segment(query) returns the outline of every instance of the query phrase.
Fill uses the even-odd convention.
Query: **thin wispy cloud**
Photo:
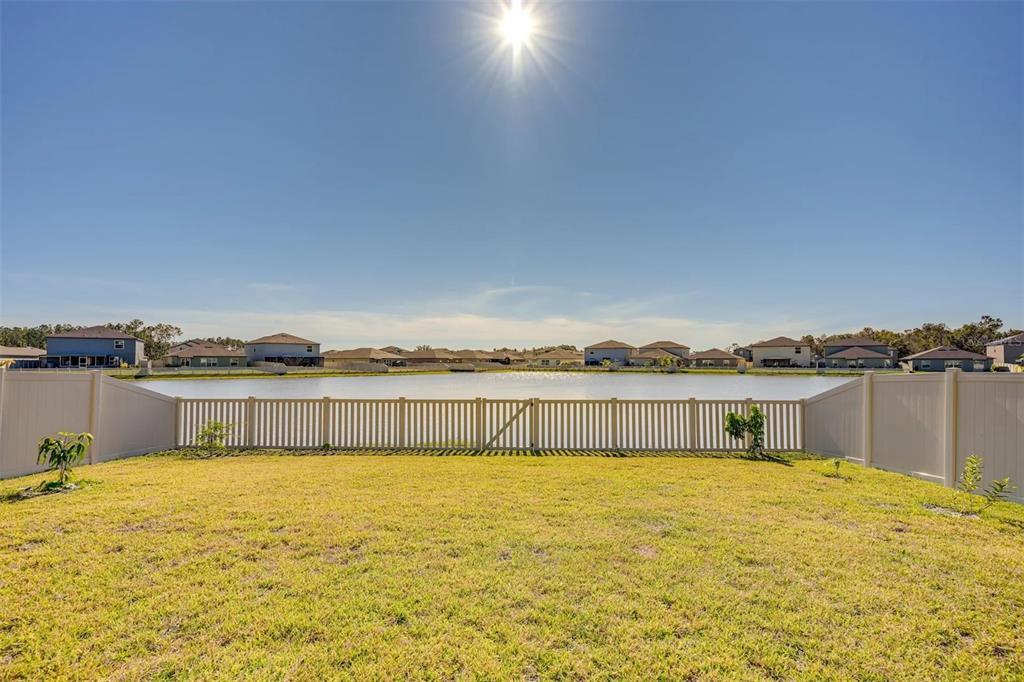
[[[292,285],[284,283],[266,282],[255,282],[247,285],[247,288],[253,291],[275,292],[277,293],[295,291],[297,288]]]

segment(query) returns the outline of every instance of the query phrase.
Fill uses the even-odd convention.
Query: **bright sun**
[[[506,42],[517,49],[528,42],[532,29],[532,20],[528,11],[521,6],[520,2],[514,0],[512,4],[506,11],[502,24],[502,33]]]

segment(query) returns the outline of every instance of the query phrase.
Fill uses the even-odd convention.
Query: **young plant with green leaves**
[[[195,440],[195,445],[209,455],[217,454],[225,450],[227,439],[232,435],[233,429],[232,424],[216,420],[208,420],[197,434]]]
[[[40,439],[38,446],[38,463],[47,465],[47,470],[56,470],[58,474],[56,485],[63,487],[67,485],[72,473],[72,467],[81,462],[94,439],[92,434],[85,432],[81,433],[67,432],[58,432],[57,437],[49,436]]]
[[[732,412],[726,415],[724,427],[727,434],[736,440],[744,440],[749,434],[749,442],[746,453],[754,457],[764,457],[766,453],[764,445],[765,433],[765,416],[758,406],[752,405],[748,416]]]
[[[1009,477],[993,480],[989,486],[978,492],[983,478],[983,465],[982,458],[977,455],[971,455],[965,460],[963,470],[953,492],[953,505],[956,510],[965,514],[980,514],[996,502],[1006,498],[1005,497],[1016,488],[1011,485]]]

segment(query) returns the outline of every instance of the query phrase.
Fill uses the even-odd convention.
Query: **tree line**
[[[924,351],[938,346],[949,345],[965,350],[984,354],[986,343],[1022,333],[1020,329],[1003,329],[1003,320],[984,314],[978,322],[970,322],[954,329],[943,323],[925,323],[917,327],[899,332],[868,327],[856,332],[817,336],[805,335],[800,340],[811,346],[813,353],[821,355],[829,342],[855,337],[866,336],[877,340],[896,349],[900,357]]]

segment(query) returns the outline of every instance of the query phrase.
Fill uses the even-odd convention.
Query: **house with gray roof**
[[[819,362],[820,367],[836,369],[883,369],[896,367],[897,361],[897,351],[889,345],[868,337],[851,337],[826,342],[823,355]]]
[[[245,351],[248,363],[261,362],[271,362],[291,366],[316,367],[323,366],[323,359],[320,353],[320,344],[291,334],[282,332],[248,341],[245,345]]]
[[[708,350],[694,353],[692,353],[689,358],[692,367],[711,367],[734,368],[738,367],[746,361],[741,357],[723,350],[717,348],[713,348]]]
[[[46,354],[41,363],[48,367],[73,368],[90,368],[119,367],[123,364],[138,366],[146,360],[144,342],[136,337],[126,333],[103,326],[93,326],[51,335],[46,338]]]
[[[998,366],[1016,364],[1024,357],[1024,333],[992,341],[986,344],[985,349],[985,354],[992,359],[994,365]]]
[[[904,357],[900,360],[903,368],[910,371],[922,371],[941,372],[951,368],[957,368],[967,372],[990,371],[992,364],[992,357],[946,345],[942,346]]]
[[[639,348],[640,352],[661,350],[672,354],[679,358],[685,359],[690,353],[690,348],[683,344],[677,342],[664,340],[666,341],[657,341],[644,345]]]
[[[361,363],[390,366],[405,365],[405,360],[401,355],[383,350],[369,347],[344,350],[333,350],[323,353],[324,367],[344,367],[349,365]]]

